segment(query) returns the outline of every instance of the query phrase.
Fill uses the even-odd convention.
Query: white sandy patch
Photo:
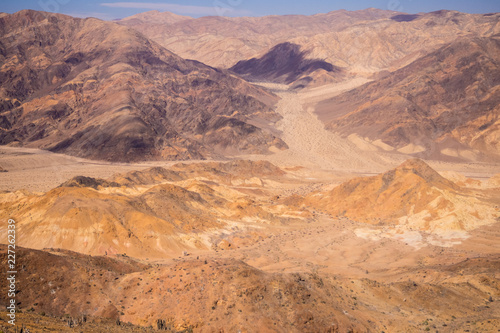
[[[452,247],[460,244],[465,240],[470,237],[468,232],[455,230],[440,230],[431,233],[423,231],[409,230],[405,227],[401,226],[396,226],[392,228],[385,227],[381,228],[359,228],[354,231],[355,235],[360,238],[377,242],[383,239],[388,239],[397,240],[418,250],[429,245],[444,247]]]
[[[465,231],[440,230],[435,233],[428,236],[427,239],[428,243],[435,246],[446,247],[451,247],[461,244],[463,240],[465,240],[471,236]]]
[[[385,238],[390,239],[397,240],[404,243],[417,249],[427,246],[426,242],[425,242],[421,232],[417,231],[408,230],[400,227],[390,228],[385,227],[380,229],[366,228],[359,228],[354,231],[357,237],[365,239],[374,241],[378,241]]]
[[[364,139],[354,132],[353,134],[349,135],[348,137],[349,141],[350,141],[356,145],[359,149],[366,151],[378,151],[378,148],[367,140]]]
[[[413,154],[422,152],[426,150],[425,147],[411,143],[406,146],[399,149],[398,148],[398,152],[406,154]]]

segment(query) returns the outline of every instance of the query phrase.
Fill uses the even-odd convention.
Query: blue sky
[[[317,13],[323,13],[339,9],[356,10],[372,7],[382,9],[390,9],[410,13],[427,12],[442,9],[456,10],[471,13],[483,13],[500,12],[500,0],[360,0],[343,1],[327,0],[303,0],[299,1],[291,0],[193,0],[161,1],[149,0],[148,2],[134,1],[90,0],[85,1],[77,0],[0,0],[0,11],[10,13],[23,9],[31,9],[62,13],[80,17],[86,17],[91,16],[103,19],[114,19],[121,18],[145,11],[156,9],[162,11],[170,11],[178,14],[196,17],[211,15],[240,16],[252,16],[298,14],[310,15]]]

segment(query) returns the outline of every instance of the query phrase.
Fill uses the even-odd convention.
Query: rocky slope
[[[495,223],[500,216],[497,206],[499,202],[494,190],[477,190],[461,187],[441,176],[424,162],[417,159],[407,161],[395,169],[377,176],[355,178],[327,192],[314,193],[306,196],[304,203],[308,206],[319,207],[332,214],[372,224],[389,225],[400,225],[407,229],[434,231],[454,231],[471,230],[481,226]]]
[[[469,160],[499,160],[499,147],[500,82],[500,38],[462,38],[380,79],[356,89],[320,103],[316,109],[321,119],[327,123],[327,128],[346,136],[354,133],[370,141],[381,140],[387,150],[396,149],[405,153],[420,153],[420,156],[451,157]]]
[[[279,119],[271,107],[277,98],[234,77],[194,61],[187,61],[166,50],[133,30],[113,23],[90,19],[83,20],[61,15],[26,10],[0,18],[1,55],[0,60],[0,144],[20,144],[88,158],[121,161],[164,159],[201,159],[223,153],[249,152],[267,153],[269,147],[285,149],[283,142],[269,132],[249,123],[271,124]]]
[[[449,265],[430,265],[405,271],[405,280],[389,283],[368,278],[350,279],[314,273],[268,273],[234,259],[217,259],[209,257],[186,259],[164,264],[145,264],[124,256],[92,257],[68,251],[49,249],[42,251],[19,248],[19,292],[16,297],[23,312],[43,313],[43,316],[61,318],[64,324],[71,320],[78,324],[75,329],[101,333],[104,326],[114,329],[111,325],[96,325],[101,317],[114,319],[117,324],[123,323],[122,330],[142,331],[137,327],[127,327],[127,322],[177,332],[209,332],[225,330],[252,332],[358,332],[375,330],[428,331],[432,328],[447,332],[469,329],[492,330],[500,321],[495,314],[499,307],[499,285],[495,278],[499,268],[499,256],[468,260]],[[7,260],[6,246],[0,245],[0,262],[5,265]],[[7,293],[4,284],[1,289],[0,303],[4,304]],[[47,323],[47,319],[39,317],[37,329],[41,329],[40,322]],[[407,281],[408,274],[414,278]],[[30,326],[35,323],[23,322]]]
[[[233,331],[263,332],[270,327],[276,332],[429,331],[490,330],[498,325],[500,301],[498,242],[498,188],[464,188],[442,177],[420,160],[410,160],[395,169],[378,176],[353,179],[337,187],[324,183],[328,178],[315,179],[302,168],[281,169],[267,162],[234,161],[225,163],[179,163],[167,169],[159,167],[119,174],[105,180],[89,177],[75,177],[46,193],[33,194],[26,191],[0,193],[0,218],[16,220],[16,249],[19,292],[16,296],[23,320],[37,328],[47,325],[62,333],[61,324],[88,315],[88,323],[78,323],[77,329],[87,332],[102,332],[111,321],[146,326],[159,324],[177,331],[211,332],[229,328]],[[7,265],[7,248],[4,244],[0,248],[0,264]],[[3,288],[0,292],[0,305],[5,304],[7,294]],[[141,330],[124,324],[121,330]],[[8,230],[0,225],[0,235],[6,235]]]
[[[435,233],[475,230],[479,227],[495,223],[500,216],[497,207],[500,203],[496,194],[497,188],[462,187],[444,178],[420,160],[409,160],[397,168],[377,176],[356,178],[327,191],[311,192],[319,187],[305,183],[300,195],[283,195],[295,177],[267,162],[236,161],[225,163],[208,163],[178,164],[168,169],[158,167],[116,175],[106,180],[89,177],[76,177],[45,193],[34,194],[24,191],[0,193],[0,217],[18,220],[19,245],[40,249],[49,247],[66,249],[94,255],[126,253],[137,258],[159,258],[175,256],[184,251],[223,249],[235,244],[251,244],[264,235],[263,226],[281,226],[291,223],[304,223],[314,220],[315,212],[320,211],[335,218],[346,218],[374,225],[400,226],[408,230],[419,230]],[[0,226],[0,232],[6,232],[6,226]]]
[[[240,61],[229,69],[244,78],[257,81],[264,81],[276,83],[289,84],[293,87],[298,88],[302,88],[313,83],[315,77],[321,76],[328,77],[328,79],[324,78],[320,83],[335,82],[341,81],[345,76],[342,70],[321,59],[307,59],[308,52],[301,49],[299,45],[288,43],[282,43],[275,46],[268,52],[260,58],[255,58]]]

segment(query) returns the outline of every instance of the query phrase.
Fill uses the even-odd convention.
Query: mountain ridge
[[[245,17],[237,18],[212,16],[199,18],[175,24],[134,25],[133,22],[121,21],[120,23],[137,29],[162,45],[173,50],[178,54],[186,58],[199,60],[212,66],[229,68],[238,61],[255,57],[275,45],[301,35],[310,36],[316,34],[318,30],[325,32],[334,29],[341,29],[359,21],[368,20],[376,20],[383,17],[389,18],[399,12],[379,10],[355,11],[351,12],[339,10],[310,16],[302,15],[275,15],[260,17]],[[240,36],[245,36],[244,40]]]
[[[79,19],[57,14],[50,14],[33,11],[23,11],[0,19],[0,27],[4,58],[0,77],[3,82],[0,94],[0,143],[5,144],[19,144],[87,158],[124,161],[171,159],[200,159],[243,151],[250,152],[269,153],[268,148],[285,149],[286,145],[270,132],[250,124],[254,118],[264,123],[273,123],[281,118],[272,109],[277,97],[238,78],[195,61],[185,60],[142,36],[139,32],[123,26],[94,19]]]

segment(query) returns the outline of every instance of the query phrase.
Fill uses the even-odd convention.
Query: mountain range
[[[399,12],[372,9],[361,11],[347,11],[343,10],[309,16],[299,15],[252,17],[229,17],[213,16],[194,19],[185,17],[181,18],[168,12],[161,13],[157,11],[143,13],[118,21],[118,23],[134,28],[166,48],[185,58],[198,60],[213,66],[227,68],[231,67],[238,61],[260,56],[279,43],[290,42],[295,38],[304,37],[309,38],[320,33],[341,30],[366,21],[376,21],[380,19],[389,19]]]
[[[297,15],[253,17],[203,17],[195,19],[177,16],[170,13],[146,12],[117,22],[134,28],[166,48],[185,58],[198,60],[213,66],[227,68],[234,66],[238,61],[261,57],[277,44],[288,42],[300,45],[305,50],[310,51],[309,57],[324,60],[336,66],[361,74],[368,75],[385,70],[391,71],[400,68],[448,43],[452,42],[459,37],[471,36],[488,37],[500,33],[499,14],[469,14],[446,10],[412,15],[393,11],[370,8],[365,10],[353,11],[340,10],[311,16]]]
[[[276,111],[277,95],[242,79],[279,83],[301,89],[339,83],[361,76],[374,82],[314,105],[315,111],[328,129],[347,138],[354,136],[381,151],[408,154],[418,157],[454,160],[495,160],[499,159],[498,132],[499,14],[483,15],[444,11],[416,15],[369,9],[355,12],[339,11],[309,16],[272,16],[257,18],[206,17],[195,19],[170,13],[146,12],[114,23],[32,11],[23,11],[0,18],[1,46],[0,143],[38,148],[94,159],[123,161],[204,159],[242,154],[268,154],[288,148],[275,124],[282,118]],[[197,60],[184,60],[172,51],[182,56]]]
[[[114,327],[130,323],[146,327],[162,321],[174,330],[210,331],[230,328],[260,331],[275,324],[278,332],[329,331],[363,331],[388,327],[404,330],[425,331],[431,318],[436,325],[457,330],[465,328],[473,320],[487,330],[497,325],[499,283],[495,278],[500,263],[497,251],[498,189],[468,189],[444,178],[421,160],[409,160],[382,175],[354,178],[328,190],[310,189],[303,195],[275,191],[293,183],[308,184],[298,177],[301,169],[284,170],[266,162],[239,161],[223,162],[180,163],[168,168],[157,167],[115,175],[105,180],[91,177],[76,177],[45,193],[13,192],[0,194],[0,217],[15,219],[20,288],[16,300],[25,312],[59,321],[80,320],[79,328],[102,333],[102,329],[89,330],[91,326],[110,318],[117,323]],[[463,232],[484,236],[460,247],[450,248],[446,240],[464,239]],[[477,241],[484,252],[481,257],[469,258],[477,251],[469,246]],[[7,264],[7,246],[0,245],[0,262]],[[393,235],[393,239],[379,240],[377,230]],[[6,233],[7,226],[0,226],[0,232]],[[33,323],[44,322],[35,316]],[[8,300],[3,292],[0,302]],[[366,240],[366,234],[371,235],[373,241]]]

